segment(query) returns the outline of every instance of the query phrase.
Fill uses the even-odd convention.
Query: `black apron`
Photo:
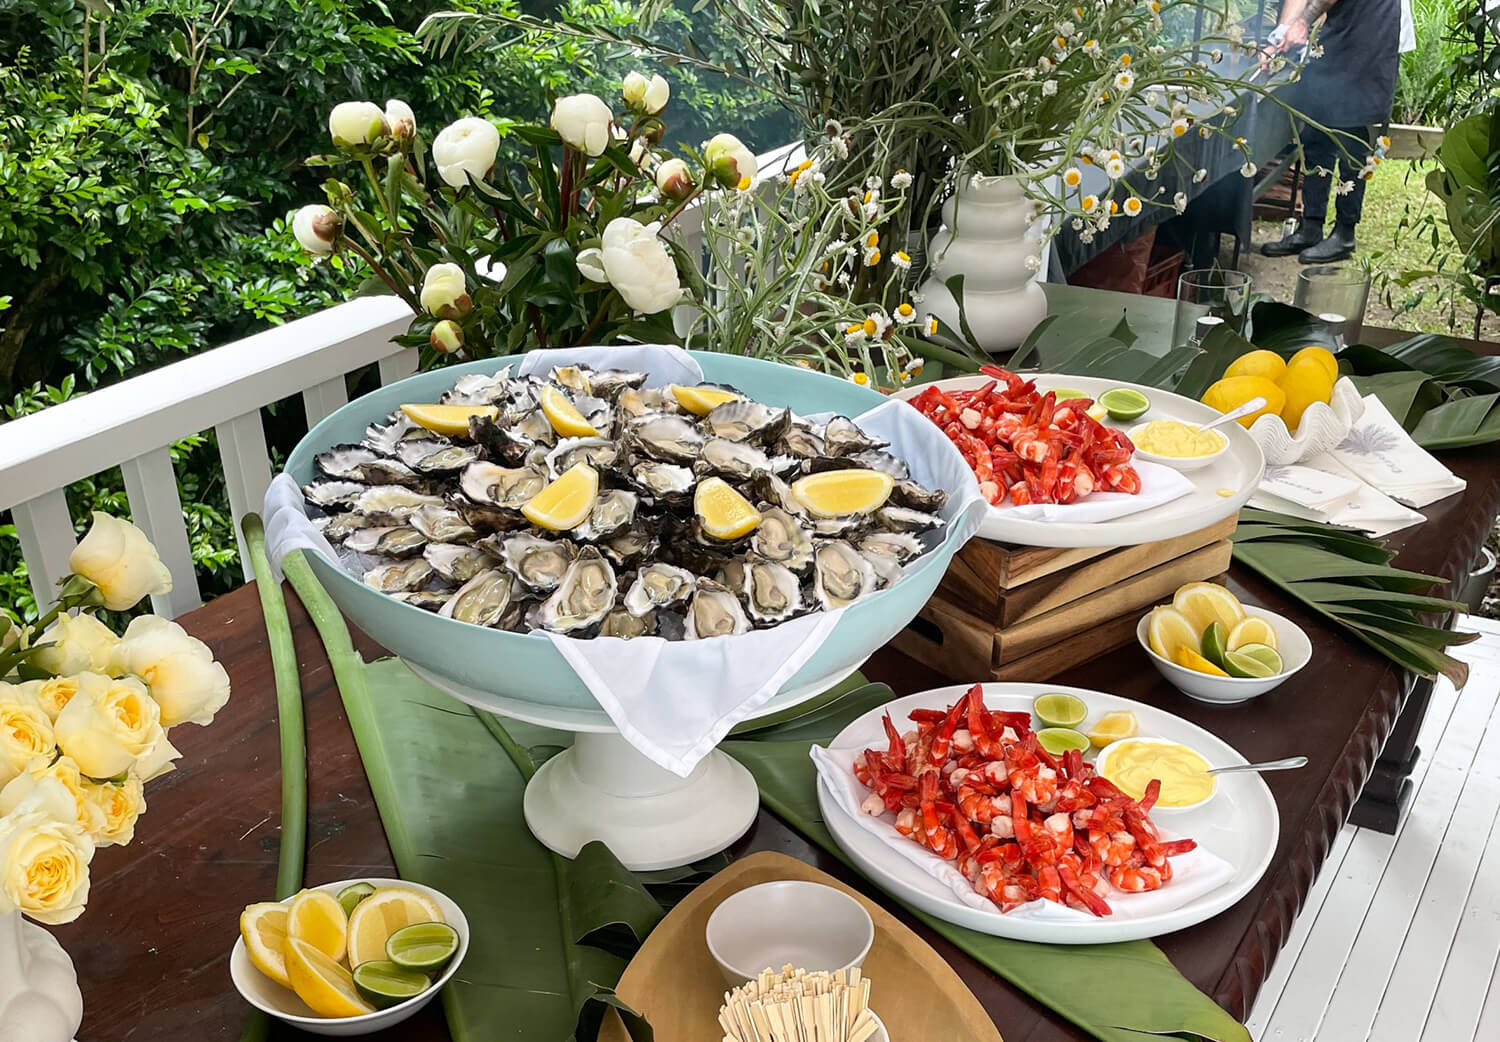
[[[1385,124],[1391,116],[1399,64],[1400,0],[1340,0],[1330,9],[1315,42],[1323,48],[1322,58],[1309,58],[1299,81],[1286,96],[1287,103],[1311,120],[1333,128],[1352,128]]]

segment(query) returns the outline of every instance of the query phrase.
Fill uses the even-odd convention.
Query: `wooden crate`
[[[956,556],[938,590],[919,615],[893,642],[896,648],[954,679],[1044,679],[1133,640],[1135,624],[1147,606],[1167,600],[1182,583],[1220,578],[1229,565],[1233,547],[1227,537],[1237,522],[1233,519],[1171,540],[1123,548],[1082,550],[1017,547],[974,539]]]

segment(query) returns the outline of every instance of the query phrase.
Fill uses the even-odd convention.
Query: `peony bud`
[[[592,157],[600,156],[611,142],[611,129],[613,114],[607,105],[595,95],[586,93],[561,97],[556,102],[551,116],[550,125],[568,146]]]
[[[576,255],[575,262],[580,274],[588,280],[598,283],[607,283],[609,280],[603,265],[602,252],[599,248],[586,248]]]
[[[644,93],[643,102],[646,113],[650,115],[655,115],[661,112],[666,106],[670,97],[670,88],[668,83],[661,75],[653,75]]]
[[[440,354],[447,355],[457,353],[464,345],[464,336],[462,328],[457,322],[446,319],[438,322],[434,325],[430,333],[429,342],[434,351]]]
[[[391,133],[384,112],[371,101],[343,102],[333,108],[329,116],[328,125],[333,144],[342,150],[371,145],[376,139]]]
[[[643,74],[637,71],[631,71],[624,77],[621,94],[627,106],[633,110],[641,106],[647,92],[649,82]]]
[[[694,190],[694,183],[686,162],[680,158],[672,158],[661,164],[655,174],[656,185],[665,197],[680,201],[686,199]]]
[[[398,99],[390,99],[386,102],[384,117],[388,125],[390,135],[399,142],[407,142],[412,140],[416,133],[416,122],[414,112],[407,103]]]
[[[300,208],[294,216],[292,226],[294,237],[307,252],[317,256],[324,256],[332,253],[336,242],[341,232],[343,221],[333,209],[323,204],[310,204]]]
[[[470,175],[476,180],[482,180],[494,165],[500,142],[499,134],[495,127],[486,120],[475,117],[467,117],[447,126],[437,136],[432,145],[431,155],[441,177],[445,183],[454,188],[462,188],[468,185]]]
[[[630,161],[640,170],[646,170],[651,160],[651,155],[648,142],[642,137],[637,137],[632,143],[629,154]]]
[[[466,291],[466,282],[463,270],[456,264],[446,262],[433,265],[425,274],[420,300],[424,310],[439,318],[461,318],[472,310],[472,301]]]
[[[659,145],[665,134],[665,126],[659,119],[649,118],[640,122],[637,128],[639,134],[645,138],[652,145]]]
[[[704,150],[704,159],[710,175],[722,186],[728,188],[748,187],[747,182],[753,179],[758,171],[756,158],[736,136],[722,132],[710,139]]]

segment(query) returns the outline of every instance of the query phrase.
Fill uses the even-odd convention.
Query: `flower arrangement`
[[[156,550],[137,526],[98,512],[89,531],[73,552],[57,605],[35,624],[18,625],[0,612],[0,617],[0,804],[0,917],[17,912],[44,924],[73,922],[84,910],[89,894],[89,865],[98,847],[129,844],[145,804],[145,785],[170,769],[178,755],[168,731],[181,724],[208,725],[230,697],[230,680],[207,646],[170,621],[151,615],[135,617],[118,636],[93,611],[127,611],[148,595],[169,592],[172,581]]]
[[[707,192],[743,192],[754,182],[756,158],[733,134],[717,134],[699,151],[676,155],[661,147],[671,87],[662,76],[631,72],[621,85],[622,113],[591,93],[556,98],[547,125],[507,123],[504,134],[520,147],[514,160],[501,156],[502,130],[487,118],[467,117],[446,126],[426,146],[411,110],[404,102],[345,102],[330,112],[329,131],[336,153],[310,158],[310,164],[362,168],[361,188],[332,177],[325,185],[328,203],[303,206],[291,223],[298,242],[314,256],[353,254],[367,263],[379,288],[402,297],[417,316],[399,343],[423,348],[426,365],[451,357],[481,357],[539,347],[560,347],[620,341],[677,342],[671,320],[693,262],[671,242],[674,221]]]

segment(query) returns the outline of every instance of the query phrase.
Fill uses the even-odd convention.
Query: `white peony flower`
[[[420,302],[424,310],[438,318],[453,318],[465,315],[472,309],[472,301],[466,291],[466,279],[462,268],[452,262],[443,262],[431,266],[425,274],[420,296]]]
[[[676,267],[669,252],[659,239],[655,228],[648,228],[631,217],[618,217],[609,223],[603,234],[601,258],[604,271],[610,283],[633,310],[648,314],[658,313],[681,300],[682,291]]]
[[[332,253],[343,223],[338,214],[328,206],[320,204],[310,204],[300,208],[294,216],[292,226],[294,237],[305,250],[314,255],[323,256]]]
[[[386,103],[384,115],[391,136],[399,141],[408,141],[414,138],[416,133],[416,122],[414,112],[408,104],[398,99],[389,99]]]
[[[666,106],[670,97],[670,87],[667,81],[660,75],[653,75],[645,92],[643,101],[646,113],[650,115],[659,114]]]
[[[722,132],[710,139],[704,149],[704,161],[710,175],[725,188],[747,188],[759,170],[754,154],[734,135]]]
[[[160,707],[162,725],[169,728],[182,723],[210,725],[216,712],[226,704],[230,694],[230,682],[224,667],[215,660],[208,646],[190,635],[178,624],[158,616],[141,616],[132,620],[110,657],[110,671],[117,675],[132,675],[140,678],[147,686],[150,696]]]
[[[591,247],[580,251],[575,258],[575,263],[581,275],[591,281],[598,283],[607,283],[609,280],[603,264],[602,251],[598,248]]]
[[[52,647],[41,647],[32,655],[31,663],[55,676],[66,675],[87,671],[104,672],[108,667],[111,655],[119,639],[107,626],[92,615],[82,613],[77,615],[62,615],[46,630],[36,643],[40,645],[52,644]]]
[[[352,101],[338,104],[331,110],[328,120],[328,125],[333,144],[340,149],[369,145],[376,139],[391,132],[381,107],[369,101]]]
[[[554,105],[549,124],[569,147],[593,157],[601,155],[612,141],[613,112],[597,95],[582,93],[559,98]]]
[[[468,117],[459,120],[444,128],[432,143],[431,154],[440,176],[445,183],[454,188],[461,188],[467,186],[470,175],[476,180],[482,180],[493,167],[500,143],[499,134],[495,127],[486,120],[476,117]]]
[[[122,611],[134,606],[147,596],[168,593],[172,588],[171,575],[146,535],[132,523],[95,511],[91,529],[70,555],[69,564],[72,571],[98,586],[106,608],[113,611]]]
[[[632,70],[623,78],[621,94],[627,106],[633,109],[641,105],[645,96],[649,83],[645,75],[638,71]]]

